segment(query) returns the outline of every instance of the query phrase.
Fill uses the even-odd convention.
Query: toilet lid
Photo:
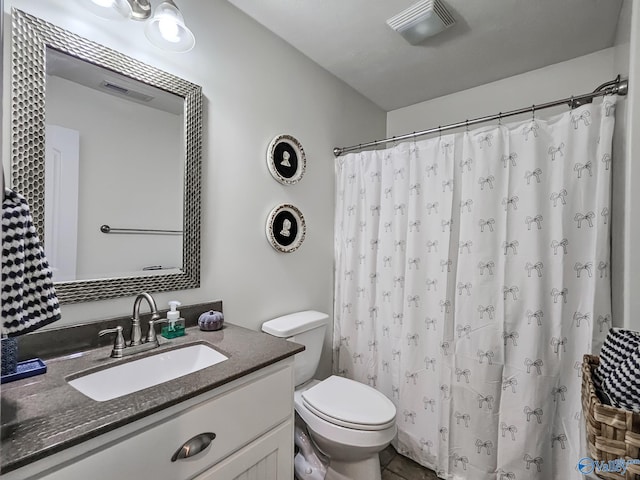
[[[395,423],[396,410],[395,406],[386,396],[367,385],[338,376],[332,376],[303,392],[302,394],[303,403],[307,408],[320,417],[336,425],[362,430],[381,430],[391,426]]]

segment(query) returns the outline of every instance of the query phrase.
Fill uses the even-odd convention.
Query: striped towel
[[[608,333],[600,353],[600,363],[593,375],[594,384],[596,388],[611,405],[636,412],[640,412],[640,332],[616,328],[611,328]]]
[[[636,349],[630,356],[614,369],[611,373],[604,381],[602,387],[602,391],[610,400],[613,406],[638,413],[640,413],[640,349]]]
[[[594,383],[596,387],[600,388],[607,377],[625,360],[635,351],[640,347],[640,332],[617,328],[611,328],[608,333],[601,350],[600,355],[600,362],[593,375]]]
[[[11,190],[5,189],[2,207],[2,271],[1,275],[2,285],[2,335],[17,336],[34,330],[60,319],[61,314],[52,279],[52,273],[41,245],[25,198]]]

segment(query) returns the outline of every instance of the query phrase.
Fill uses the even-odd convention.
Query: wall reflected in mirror
[[[48,47],[46,51],[46,119],[45,182],[45,248],[56,282],[173,273],[179,272],[183,264],[183,209],[185,166],[184,98]],[[101,225],[108,225],[113,229],[167,230],[162,233],[102,233]]]

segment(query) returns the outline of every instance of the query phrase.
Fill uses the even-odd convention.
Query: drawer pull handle
[[[186,442],[175,452],[171,458],[172,462],[182,459],[192,457],[199,454],[207,448],[215,438],[217,434],[210,432],[206,432],[195,436]]]

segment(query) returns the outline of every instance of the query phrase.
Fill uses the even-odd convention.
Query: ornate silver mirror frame
[[[60,303],[73,303],[134,295],[144,291],[154,292],[196,288],[200,286],[200,242],[201,194],[202,94],[200,86],[143,63],[14,8],[12,12],[12,113],[12,150],[11,185],[28,200],[39,237],[44,243],[44,171],[45,149],[45,56],[48,47],[165,90],[184,98],[185,169],[183,215],[183,260],[182,271],[178,273],[60,282],[55,284]]]

